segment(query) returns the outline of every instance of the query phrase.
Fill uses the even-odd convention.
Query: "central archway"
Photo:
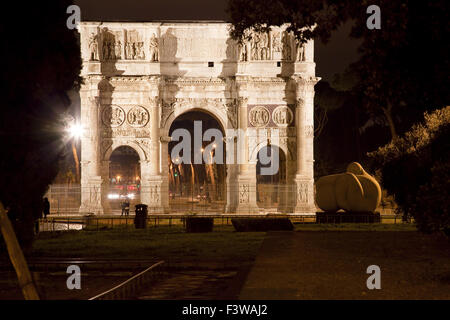
[[[226,149],[222,138],[218,141],[216,136],[209,136],[211,132],[220,133],[221,137],[225,136],[224,130],[219,121],[206,110],[194,109],[181,114],[175,118],[171,124],[169,134],[172,138],[177,137],[176,141],[169,142],[167,159],[169,192],[169,204],[171,212],[185,212],[200,213],[204,212],[217,213],[223,213],[226,202],[226,166],[225,161]],[[179,138],[180,132],[187,134],[188,138],[185,142],[185,136]],[[190,147],[180,149],[180,143]]]

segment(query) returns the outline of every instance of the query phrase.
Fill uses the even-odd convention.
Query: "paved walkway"
[[[231,279],[236,275],[236,271],[226,270],[217,271],[209,270],[187,271],[170,272],[170,276],[163,280],[150,285],[139,293],[136,299],[143,300],[161,299],[166,300],[180,299],[187,300],[210,300],[221,299],[221,295],[227,288]]]
[[[238,299],[385,299],[450,299],[450,255],[448,249],[439,242],[414,232],[270,232],[266,237],[257,256],[256,260],[245,281]],[[381,290],[369,290],[365,284],[369,276],[366,272],[368,265],[378,265],[381,269]]]

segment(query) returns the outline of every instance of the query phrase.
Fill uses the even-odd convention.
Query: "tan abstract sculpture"
[[[367,173],[358,162],[353,162],[349,164],[345,173],[326,176],[320,178],[316,184],[316,202],[318,207],[325,211],[330,211],[334,212],[340,209],[353,212],[374,212],[381,200],[381,188],[376,179]]]

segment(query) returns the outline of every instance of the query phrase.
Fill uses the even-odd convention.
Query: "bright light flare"
[[[82,137],[83,133],[83,128],[81,124],[77,123],[73,123],[72,126],[71,124],[67,130],[68,134],[69,132],[70,137],[78,139]]]

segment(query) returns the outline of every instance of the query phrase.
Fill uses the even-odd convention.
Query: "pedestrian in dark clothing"
[[[129,208],[130,204],[128,200],[124,201],[123,201],[121,205],[122,211],[121,215],[123,216],[124,215],[128,216],[129,214]]]
[[[44,198],[43,208],[44,218],[45,219],[48,217],[46,216],[50,214],[50,204],[48,198]]]

